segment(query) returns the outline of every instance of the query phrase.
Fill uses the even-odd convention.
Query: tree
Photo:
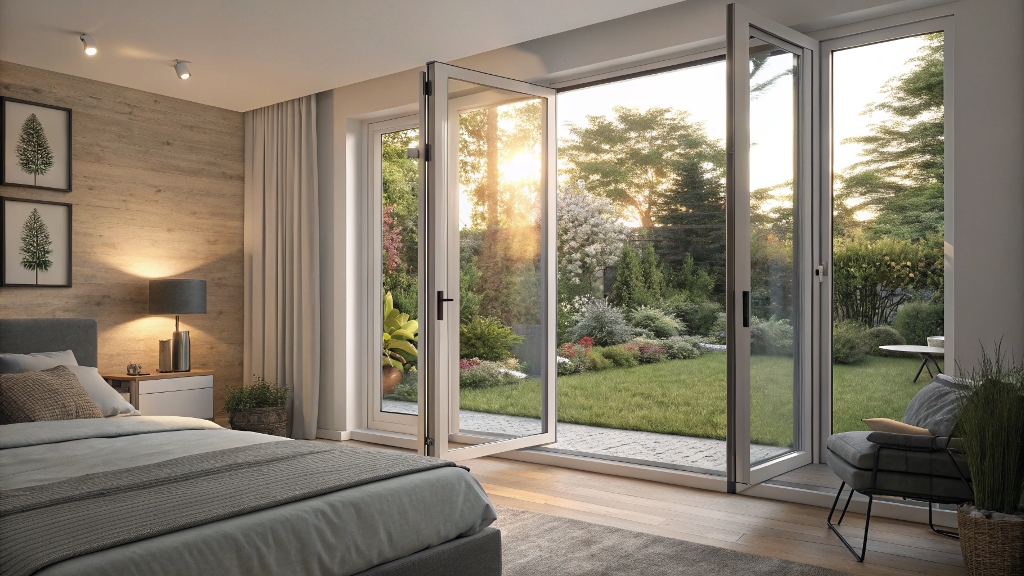
[[[655,225],[662,194],[671,187],[677,164],[683,156],[711,160],[721,146],[709,138],[702,123],[690,121],[688,112],[656,107],[644,111],[620,106],[613,108],[614,117],[589,116],[587,126],[569,125],[570,136],[559,145],[560,162],[564,162],[563,177],[572,182],[580,183],[591,193],[606,197],[614,202],[623,217],[636,221],[643,227],[651,227]]]
[[[836,224],[842,230],[862,228],[872,237],[895,237],[914,240],[944,231],[944,42],[942,32],[926,36],[927,41],[917,57],[912,59],[913,69],[890,80],[884,90],[884,98],[866,109],[864,114],[885,113],[892,116],[887,121],[871,126],[871,134],[845,140],[864,146],[863,159],[851,166],[847,172],[837,176],[838,187],[835,204],[840,209],[836,215]],[[857,223],[848,204],[856,204],[856,210],[869,209],[878,215],[865,223]]]
[[[647,285],[644,280],[639,258],[633,247],[627,243],[622,246],[617,265],[614,284],[609,299],[609,303],[615,306],[634,309],[653,304],[653,299],[647,290]]]
[[[652,245],[648,244],[643,251],[640,260],[640,269],[647,292],[651,299],[651,305],[658,303],[661,299],[665,291],[665,282],[661,264]]]
[[[46,173],[53,167],[53,154],[51,150],[42,125],[36,115],[32,112],[23,124],[15,152],[18,159],[18,164],[24,172],[33,175],[33,183],[35,186],[38,176]]]
[[[578,296],[589,296],[594,294],[594,282],[598,271],[615,265],[626,236],[626,227],[615,217],[615,209],[610,200],[582,191],[570,188],[559,192],[557,200],[558,226],[558,263],[560,298],[569,299]]]
[[[35,285],[39,283],[39,270],[47,271],[53,265],[49,257],[54,251],[50,248],[52,244],[47,227],[37,209],[33,209],[23,226],[20,252],[23,257],[20,263],[24,268],[35,272]]]

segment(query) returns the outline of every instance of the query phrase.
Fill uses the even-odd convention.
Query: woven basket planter
[[[269,408],[259,408],[241,412],[231,412],[230,417],[230,425],[233,430],[242,430],[277,436],[286,436],[287,414],[285,407],[271,407]]]
[[[961,549],[966,572],[969,576],[1014,575],[1024,574],[1024,522],[978,518],[964,513],[958,508],[957,514]]]

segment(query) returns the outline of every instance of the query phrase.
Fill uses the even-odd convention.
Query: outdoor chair
[[[853,431],[831,435],[826,442],[827,465],[842,481],[826,523],[859,562],[863,562],[866,551],[871,509],[874,496],[883,495],[928,502],[930,528],[937,533],[956,538],[958,534],[936,528],[932,520],[932,504],[961,504],[972,500],[973,496],[967,464],[960,447],[960,440],[951,436],[958,412],[957,383],[950,377],[940,374],[914,396],[905,412],[904,423],[928,429],[931,435],[917,435],[882,432]],[[863,543],[859,554],[836,528],[843,520],[854,492],[860,492],[868,497]],[[851,488],[839,520],[833,525],[832,518],[844,489],[847,485]]]

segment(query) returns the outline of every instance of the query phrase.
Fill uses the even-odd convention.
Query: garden
[[[611,112],[559,128],[559,187],[557,201],[557,353],[559,422],[723,440],[726,432],[725,275],[726,257],[725,154],[722,142],[686,111],[655,107],[644,110],[616,106]],[[908,71],[887,83],[883,100],[871,109],[887,120],[870,125],[870,133],[857,139],[861,159],[836,173],[833,249],[833,431],[865,429],[861,417],[901,418],[908,401],[926,381],[912,382],[919,359],[889,356],[879,345],[920,344],[943,330],[942,82],[933,82],[943,49],[940,35],[923,39],[919,57],[908,62]],[[539,107],[532,100],[468,112],[460,117],[459,173],[460,205],[460,408],[476,412],[538,418],[541,410],[540,333]],[[792,182],[757,188],[751,195],[751,312],[752,442],[789,447],[793,440],[794,328]],[[385,400],[416,401],[417,328],[416,163],[403,155],[416,131],[405,131],[384,142],[384,333],[382,356]],[[768,73],[759,90],[784,77],[756,62],[751,74]]]

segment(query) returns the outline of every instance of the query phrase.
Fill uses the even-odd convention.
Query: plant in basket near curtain
[[[289,392],[288,388],[267,380],[257,375],[253,375],[253,382],[249,385],[236,387],[228,393],[224,407],[230,416],[231,429],[249,431],[278,436],[285,436],[287,428],[287,413],[286,406]]]
[[[383,309],[382,360],[382,385],[384,394],[391,394],[402,381],[402,377],[406,370],[413,368],[418,357],[418,352],[416,346],[418,330],[418,321],[410,319],[409,315],[394,307],[392,295],[390,291],[385,294]]]
[[[963,389],[959,395],[960,409],[957,427],[972,479],[974,502],[960,507],[957,512],[961,546],[965,567],[969,575],[1024,574],[1024,510],[1020,507],[1024,494],[1024,364],[1006,360],[998,344],[991,358],[983,349],[978,366],[967,375],[961,370]]]

